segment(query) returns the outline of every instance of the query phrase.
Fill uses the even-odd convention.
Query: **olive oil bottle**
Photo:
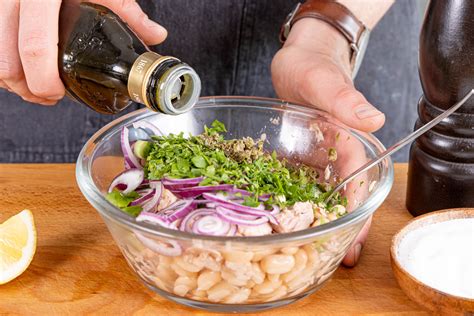
[[[192,68],[175,57],[163,56],[151,51],[121,19],[109,9],[100,5],[88,3],[84,3],[73,5],[63,0],[60,14],[59,55],[59,73],[69,96],[78,101],[101,113],[112,114],[120,112],[134,102],[143,104],[152,110],[170,114],[180,114],[192,108],[199,98],[201,86],[200,78]]]

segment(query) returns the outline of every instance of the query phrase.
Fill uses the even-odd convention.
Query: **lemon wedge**
[[[34,223],[33,214],[28,210],[23,210],[23,211],[11,217],[6,221],[0,225],[0,284],[4,284],[12,280],[17,277],[25,271],[31,262],[35,253],[37,237]]]

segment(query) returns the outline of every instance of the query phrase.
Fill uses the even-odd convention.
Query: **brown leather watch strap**
[[[294,23],[301,19],[309,17],[321,20],[331,25],[343,35],[348,40],[350,48],[352,52],[350,58],[350,63],[352,70],[352,77],[356,76],[365,52],[370,34],[370,30],[359,20],[343,5],[333,0],[308,0],[302,4],[299,3],[287,17],[281,28],[280,35],[280,41],[284,43]]]
[[[364,24],[360,21],[343,5],[334,1],[328,0],[309,0],[302,4],[293,19],[292,24],[303,18],[310,17],[322,20],[330,24],[344,34],[350,43],[357,43],[361,35],[365,28]]]
[[[289,27],[299,20],[308,17],[319,19],[328,23],[334,27],[346,37],[350,43],[358,43],[358,41],[365,28],[364,24],[360,21],[343,5],[333,0],[308,0],[300,5],[292,15]],[[281,38],[284,42],[286,35],[282,34]]]

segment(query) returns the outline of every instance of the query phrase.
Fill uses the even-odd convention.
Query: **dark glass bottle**
[[[60,18],[59,53],[59,68],[60,76],[70,97],[85,104],[98,112],[110,114],[117,113],[129,106],[133,101],[144,104],[150,109],[170,114],[180,114],[192,108],[199,97],[201,85],[199,77],[193,69],[176,58],[168,56],[162,56],[151,51],[121,19],[110,10],[100,5],[88,3],[82,3],[78,6],[64,1],[61,7]]]
[[[432,211],[447,208],[474,206],[474,98],[470,98],[460,109],[417,140],[411,147],[406,206],[413,215],[419,215]],[[415,129],[429,121],[457,102],[471,90],[474,86],[474,1],[458,0],[430,1],[420,35],[419,72],[424,94],[418,104],[419,119],[416,124]]]

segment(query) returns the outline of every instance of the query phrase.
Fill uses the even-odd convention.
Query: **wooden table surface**
[[[183,315],[192,314],[203,315],[207,313],[182,306],[162,298],[142,285],[130,270],[100,217],[81,194],[76,184],[73,164],[0,164],[0,222],[27,207],[33,212],[38,232],[38,247],[31,265],[21,276],[9,283],[0,287],[0,314],[32,314],[43,315],[94,314]],[[390,266],[389,247],[392,235],[412,217],[405,209],[405,199],[407,164],[397,164],[395,170],[395,183],[389,197],[375,214],[371,231],[358,266],[351,269],[340,267],[329,283],[318,292],[292,305],[261,313],[259,315],[288,315],[297,312],[299,316],[312,315],[388,314],[426,314],[418,305],[407,298],[394,280]]]

